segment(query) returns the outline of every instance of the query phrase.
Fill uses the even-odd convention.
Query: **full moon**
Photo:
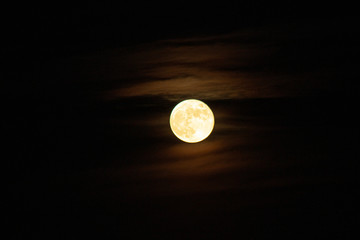
[[[185,100],[177,104],[172,111],[170,117],[170,126],[172,131],[176,137],[185,142],[190,143],[196,143],[201,141],[208,137],[212,131],[214,126],[215,121],[214,116],[210,108],[203,102],[199,100],[193,99],[188,99],[190,100]]]

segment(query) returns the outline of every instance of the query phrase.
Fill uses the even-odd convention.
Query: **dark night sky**
[[[86,5],[49,5],[9,6],[2,30],[5,41],[2,46],[4,84],[1,90],[6,99],[2,123],[6,140],[5,150],[10,176],[5,179],[11,188],[3,205],[12,213],[6,217],[11,235],[15,239],[224,239],[353,239],[358,225],[355,196],[358,192],[359,127],[357,118],[358,76],[358,30],[353,6],[295,4],[279,5],[242,2],[206,5],[181,3],[164,5],[151,3],[132,2],[119,4],[90,3]],[[177,139],[169,128],[169,116],[172,109],[179,101],[190,98],[200,99],[209,105],[215,116],[215,129],[206,140],[197,144],[186,144]]]

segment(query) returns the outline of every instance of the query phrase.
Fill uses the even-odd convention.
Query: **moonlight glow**
[[[215,121],[214,116],[210,108],[206,104],[201,101],[193,99],[188,99],[190,100],[185,100],[176,105],[172,111],[170,117],[170,125],[171,129],[175,135],[177,137],[181,140],[190,143],[194,143],[199,142],[203,140],[209,136],[213,129]]]

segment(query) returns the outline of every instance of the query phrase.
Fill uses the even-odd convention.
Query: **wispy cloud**
[[[240,34],[187,39],[176,39],[152,43],[128,50],[109,53],[106,63],[103,67],[112,72],[102,75],[101,65],[94,77],[99,73],[104,81],[110,80],[112,85],[104,94],[105,98],[112,99],[127,97],[150,96],[158,96],[173,100],[179,100],[185,98],[195,98],[212,100],[221,99],[236,99],[282,97],[302,95],[314,90],[319,83],[316,79],[307,77],[306,72],[294,74],[279,71],[273,60],[273,56],[279,49],[279,43],[273,44],[274,39],[268,41],[264,40],[254,41],[259,38],[259,33]]]

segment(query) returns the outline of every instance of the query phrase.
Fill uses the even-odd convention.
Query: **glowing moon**
[[[170,117],[170,126],[173,133],[181,140],[185,142],[192,143],[200,142],[209,136],[213,129],[215,121],[214,116],[211,110],[204,102],[194,99],[188,99],[190,100],[185,100],[177,104],[172,111]]]

